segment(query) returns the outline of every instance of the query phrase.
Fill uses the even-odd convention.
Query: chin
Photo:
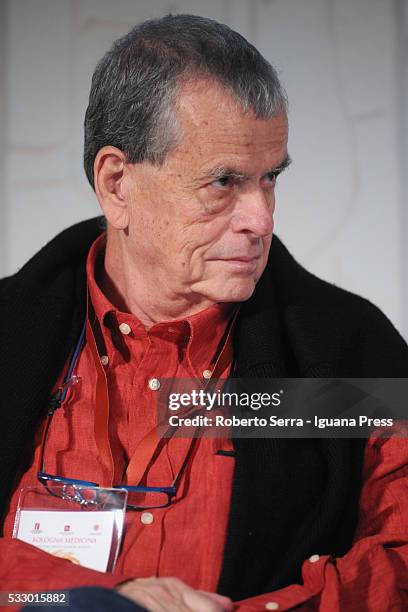
[[[241,280],[234,283],[229,280],[225,284],[219,291],[215,292],[213,298],[215,302],[242,302],[248,300],[253,294],[255,287],[255,281],[253,278],[245,282]]]

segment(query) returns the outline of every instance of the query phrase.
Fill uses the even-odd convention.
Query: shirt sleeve
[[[401,426],[389,437],[372,437],[367,441],[363,471],[363,483],[359,506],[359,519],[353,546],[347,554],[341,558],[334,559],[329,556],[314,555],[302,564],[302,584],[291,585],[277,591],[237,602],[236,610],[240,612],[252,612],[256,610],[294,610],[327,612],[356,611],[360,612],[384,610],[402,611],[408,609],[408,426]]]

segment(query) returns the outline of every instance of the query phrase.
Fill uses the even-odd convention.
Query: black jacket
[[[299,580],[301,563],[312,554],[343,555],[350,547],[355,529],[364,446],[362,440],[300,439],[234,439],[236,459],[226,545],[218,590],[236,600],[276,589]],[[320,280],[302,268],[291,256],[278,238],[274,237],[268,265],[251,298],[242,305],[234,334],[234,353],[238,376],[249,377],[408,377],[408,347],[386,317],[368,301]],[[4,515],[11,492],[18,485],[18,476],[32,461],[34,434],[44,416],[50,392],[78,336],[85,312],[85,262],[90,245],[102,230],[100,219],[93,219],[69,228],[49,243],[16,274],[0,282],[0,366],[1,388],[0,493],[0,513]]]

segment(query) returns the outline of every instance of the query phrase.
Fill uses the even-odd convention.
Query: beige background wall
[[[1,248],[0,274],[12,273],[60,229],[98,213],[98,206],[82,172],[82,125],[92,71],[98,59],[115,39],[138,21],[170,11],[197,13],[223,21],[245,34],[277,68],[290,98],[290,152],[294,162],[278,187],[277,232],[300,262],[321,277],[366,296],[382,308],[404,335],[408,338],[408,235],[407,196],[407,133],[406,2],[384,0],[114,0],[3,0],[0,4],[0,198]]]

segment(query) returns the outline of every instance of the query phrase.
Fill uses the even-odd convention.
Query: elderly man
[[[300,267],[276,237],[272,241],[276,178],[288,166],[286,98],[273,68],[247,41],[224,25],[200,17],[177,15],[143,23],[115,43],[95,69],[85,123],[85,170],[106,218],[83,222],[61,233],[15,275],[2,281],[2,372],[1,509],[4,520],[0,589],[32,591],[92,586],[110,587],[150,610],[218,611],[232,609],[231,600],[240,601],[236,609],[402,610],[407,603],[408,548],[407,445],[402,437],[362,440],[200,439],[191,453],[191,440],[167,438],[149,446],[156,423],[153,405],[162,378],[186,377],[204,381],[212,377],[408,377],[408,347],[390,323],[371,303],[317,279]],[[11,537],[20,490],[56,476],[111,486],[167,487],[176,476],[177,492],[164,507],[128,507],[121,551],[113,573],[98,572],[58,558]],[[116,594],[110,608],[131,604]]]

